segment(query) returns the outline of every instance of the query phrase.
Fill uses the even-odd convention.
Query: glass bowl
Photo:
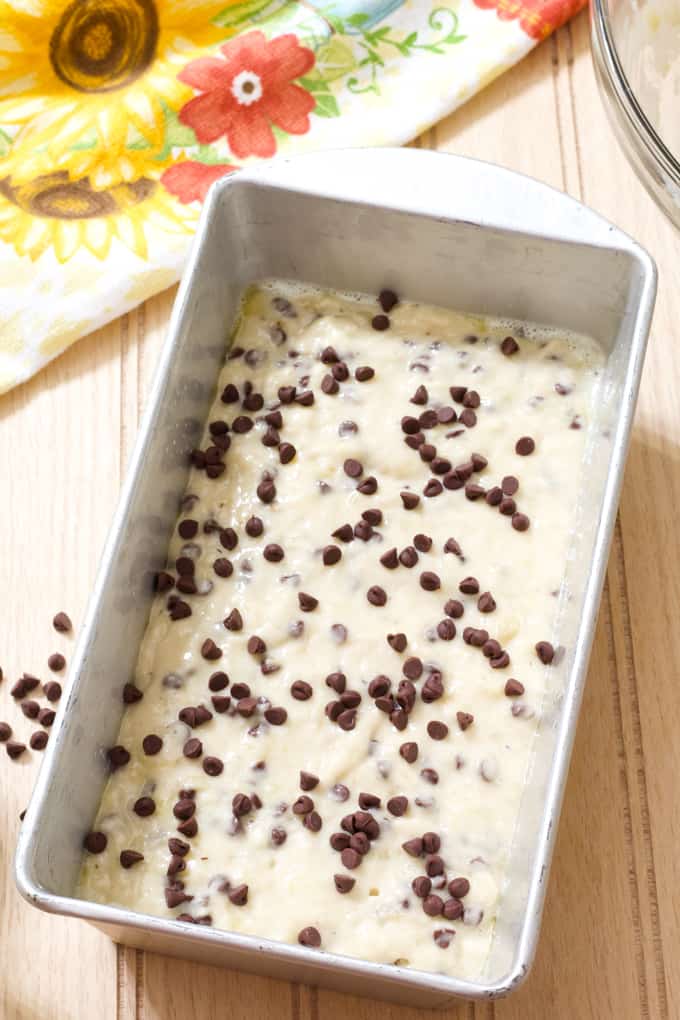
[[[673,222],[680,227],[680,4],[675,0],[593,0],[591,9],[593,57],[597,76],[614,130],[620,143],[645,187]]]

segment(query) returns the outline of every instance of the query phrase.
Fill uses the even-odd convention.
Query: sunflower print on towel
[[[214,181],[254,161],[317,148],[404,143],[443,116],[524,55],[543,36],[583,4],[579,0],[310,0],[0,0],[0,392],[27,378],[77,338],[132,307],[179,278],[207,189]]]

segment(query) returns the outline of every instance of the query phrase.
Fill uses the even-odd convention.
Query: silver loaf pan
[[[656,288],[656,270],[648,254],[623,233],[579,203],[535,181],[482,162],[427,152],[383,149],[312,154],[247,170],[217,183],[211,191],[176,303],[149,403],[72,667],[70,690],[21,832],[16,859],[16,880],[23,897],[42,910],[87,919],[121,943],[169,954],[416,1005],[443,1006],[454,996],[483,998],[506,994],[521,982],[532,960],[614,520]],[[188,474],[188,451],[196,444],[209,409],[242,291],[249,283],[268,277],[295,279],[335,289],[376,293],[387,283],[408,299],[572,330],[596,338],[607,352],[603,397],[589,433],[583,476],[574,480],[580,501],[560,605],[559,639],[566,651],[545,704],[511,858],[509,890],[503,901],[486,973],[477,983],[353,959],[73,899],[84,834],[91,826],[108,776],[103,750],[115,742],[123,710],[121,690],[132,675],[152,596],[152,574],[162,567]]]

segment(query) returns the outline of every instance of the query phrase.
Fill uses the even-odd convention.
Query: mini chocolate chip
[[[186,758],[199,758],[202,754],[203,747],[201,741],[197,738],[192,737],[186,741],[183,747],[183,753]]]
[[[456,714],[457,721],[460,729],[464,731],[471,725],[474,720],[474,716],[468,712],[458,711]]]
[[[248,900],[248,894],[249,888],[247,884],[241,884],[228,890],[227,895],[232,904],[238,906],[242,906],[246,904]]]
[[[123,692],[123,702],[128,705],[133,704],[139,701],[143,698],[143,692],[132,683],[129,682],[124,685]],[[57,700],[55,699],[50,699],[47,690],[47,685],[45,685],[43,689],[46,697],[50,700]],[[59,690],[59,696],[61,693],[61,687]]]
[[[439,576],[435,573],[428,571],[421,573],[419,580],[421,588],[427,591],[434,591],[440,588],[441,584]]]
[[[201,644],[201,654],[203,658],[210,661],[218,659],[222,656],[222,652],[212,639],[208,638]]]
[[[399,560],[396,548],[392,548],[385,552],[380,558],[380,563],[385,567],[389,569],[394,569],[398,566]]]
[[[295,458],[297,451],[294,445],[287,442],[282,442],[279,447],[279,458],[281,463],[285,465],[291,462]]]
[[[423,494],[428,498],[434,498],[443,492],[443,485],[435,478],[431,478],[426,484],[423,489]]]
[[[271,479],[263,479],[258,485],[256,491],[259,499],[266,504],[270,503],[276,498],[276,487]]]
[[[303,791],[307,792],[314,789],[319,783],[319,777],[311,773],[304,771],[300,771],[299,778],[300,787]]]
[[[414,546],[407,546],[399,553],[399,561],[404,567],[411,568],[417,563],[419,558]]]
[[[369,588],[366,596],[369,603],[375,606],[380,607],[384,606],[387,601],[387,594],[381,586],[374,585]]]
[[[111,770],[114,771],[121,767],[125,766],[130,761],[130,754],[128,750],[121,745],[117,745],[107,750],[107,757]]]
[[[215,777],[222,773],[224,766],[222,761],[218,757],[210,756],[206,756],[203,760],[202,765],[205,772],[208,776]]]
[[[421,693],[422,700],[426,703],[431,703],[437,700],[444,694],[444,689],[440,671],[433,671],[424,683]]]
[[[225,628],[231,631],[240,631],[243,627],[243,619],[238,609],[233,609],[223,621]]]
[[[422,769],[420,775],[422,779],[429,783],[433,785],[437,784],[439,780],[439,776],[435,769],[430,768]]]
[[[379,796],[365,792],[360,792],[358,799],[359,805],[362,810],[367,810],[371,808],[379,808],[381,805],[381,799]]]
[[[343,468],[345,474],[352,478],[359,478],[363,472],[363,467],[360,461],[353,458],[348,458],[344,461]]]
[[[233,572],[233,566],[229,559],[222,557],[217,559],[213,563],[213,569],[218,576],[225,578],[230,576]]]
[[[349,377],[349,370],[346,364],[342,360],[332,366],[331,372],[334,379],[339,382],[345,382]]]
[[[393,290],[387,289],[380,290],[378,297],[378,302],[383,312],[388,313],[399,303],[399,299],[397,295]]]
[[[410,402],[417,405],[423,405],[427,404],[429,398],[427,388],[423,385],[419,385],[411,399]]]
[[[341,851],[341,859],[343,866],[350,870],[354,870],[361,864],[362,856],[358,851],[349,846]]]
[[[179,523],[177,530],[181,538],[185,540],[189,540],[195,537],[198,531],[198,521],[191,519],[185,519]]]
[[[364,382],[373,378],[375,374],[375,370],[369,366],[359,366],[355,372],[355,378],[360,382]]]
[[[495,486],[486,492],[485,501],[489,506],[498,506],[501,502],[503,498],[502,488]]]
[[[514,355],[519,350],[519,346],[516,341],[512,336],[506,336],[500,344],[500,349],[503,354],[508,357]]]
[[[336,693],[341,694],[346,690],[346,676],[341,672],[335,672],[328,675],[325,680],[326,685],[333,689]]]
[[[264,525],[262,519],[256,516],[250,516],[246,522],[245,527],[246,533],[251,537],[257,537],[261,536],[264,530]]]
[[[511,522],[513,529],[522,532],[528,530],[530,526],[530,521],[527,515],[517,512],[512,515]]]
[[[422,837],[423,843],[423,848],[426,854],[434,854],[438,853],[441,847],[441,840],[438,834],[433,832],[425,832]]]
[[[11,737],[12,733],[12,728],[8,723],[4,722],[0,722],[0,742],[6,742]]]
[[[399,653],[403,652],[407,646],[407,639],[405,634],[401,633],[387,634],[387,642],[393,649]]]
[[[186,618],[192,615],[191,607],[185,602],[183,600],[177,599],[169,609],[169,616],[174,621]]]
[[[465,486],[465,495],[468,500],[473,501],[477,500],[485,496],[486,492],[483,486],[481,486],[475,483],[467,483]]]
[[[415,507],[420,503],[420,497],[414,493],[406,491],[402,491],[400,495],[404,509],[409,510],[415,509]]]
[[[311,685],[304,681],[298,680],[292,684],[290,689],[292,697],[301,701],[307,700],[312,697],[313,691]]]
[[[456,635],[456,629],[455,625],[451,619],[444,619],[437,624],[436,632],[438,637],[442,640],[448,641],[454,639]]]
[[[336,890],[341,894],[345,894],[351,891],[355,884],[355,880],[352,877],[340,874],[335,874],[333,877]]]
[[[422,660],[416,657],[410,657],[405,660],[402,669],[405,676],[410,680],[414,680],[419,679],[423,671],[423,665]]]
[[[425,862],[425,870],[429,878],[434,878],[444,873],[444,861],[437,853],[429,854],[428,855]]]
[[[285,708],[281,707],[272,707],[265,710],[264,716],[267,722],[274,726],[282,725],[286,722],[288,714]]]
[[[402,848],[411,856],[416,858],[421,856],[423,852],[423,841],[421,837],[415,837],[402,843]]]
[[[457,898],[453,897],[445,902],[443,908],[443,916],[449,920],[458,920],[464,915],[464,906]]]
[[[139,817],[148,817],[155,813],[156,807],[155,801],[151,797],[145,796],[137,799],[133,806],[133,810]]]
[[[523,457],[529,455],[535,450],[535,443],[532,437],[527,436],[523,436],[515,443],[515,452]]]
[[[427,724],[427,731],[431,739],[439,741],[444,739],[448,736],[449,728],[445,723],[438,721],[432,721]]]
[[[544,664],[551,664],[555,656],[555,650],[551,643],[544,641],[540,641],[535,646],[536,653],[540,661]]]
[[[108,841],[107,837],[103,832],[97,831],[92,831],[85,836],[83,843],[84,848],[90,853],[95,854],[102,853],[106,848]]]
[[[14,760],[21,756],[26,749],[26,745],[20,742],[8,740],[5,745],[7,755],[13,760]]]
[[[338,726],[345,731],[350,731],[354,729],[356,724],[356,708],[348,708],[340,713],[337,717]]]
[[[380,697],[386,695],[390,688],[391,684],[389,677],[382,675],[378,675],[370,681],[368,688],[368,692],[371,697],[374,698]]]
[[[387,808],[390,813],[396,817],[400,817],[404,815],[408,808],[408,798],[402,795],[398,795],[389,799],[387,802]]]
[[[271,843],[277,847],[283,845],[287,838],[287,833],[285,829],[278,827],[273,827],[270,834]]]
[[[509,678],[506,683],[504,688],[504,692],[507,697],[514,697],[524,695],[525,689],[522,683],[513,678]]]
[[[426,876],[418,876],[412,880],[411,886],[415,895],[422,899],[424,899],[430,892],[432,885],[431,879]]]
[[[404,438],[404,442],[410,449],[419,450],[421,446],[425,444],[425,435],[419,431],[413,434],[407,434]]]
[[[245,397],[242,403],[244,409],[255,412],[261,410],[264,404],[263,396],[260,393],[252,392]]]
[[[119,860],[122,867],[127,870],[136,864],[144,860],[144,855],[136,851],[130,849],[126,849],[120,852]]]
[[[519,485],[518,479],[515,476],[509,475],[503,478],[501,484],[501,489],[505,495],[512,496],[518,491]]]
[[[30,747],[34,750],[43,750],[46,746],[48,742],[49,736],[44,730],[38,730],[31,735],[29,742]]]
[[[231,704],[231,696],[226,696],[215,695],[211,698],[211,702],[216,713],[221,714],[227,712]]]
[[[378,490],[378,484],[376,478],[372,476],[368,476],[361,481],[357,486],[357,490],[363,494],[368,495],[372,495]]]
[[[427,463],[432,463],[436,459],[437,453],[436,447],[434,445],[426,443],[422,443],[418,449],[419,456],[421,460]]]
[[[59,653],[52,653],[48,659],[48,667],[52,670],[58,672],[64,669],[66,662],[65,657]]]
[[[390,325],[390,321],[387,315],[383,314],[378,314],[373,317],[371,321],[372,328],[377,331],[384,331],[388,329]]]
[[[399,749],[400,756],[410,764],[414,763],[417,759],[418,755],[418,746],[416,742],[406,742],[401,745]]]
[[[470,408],[466,407],[460,415],[458,421],[467,428],[473,428],[477,423],[477,417],[474,411]]]
[[[298,935],[298,942],[305,947],[318,948],[321,946],[321,936],[318,930],[313,925],[302,929]]]
[[[39,702],[32,700],[26,700],[20,704],[22,712],[27,719],[36,719],[40,710]]]
[[[462,593],[470,595],[479,593],[479,581],[474,577],[470,576],[463,579],[459,584],[459,589]]]
[[[273,543],[265,545],[263,552],[263,556],[268,562],[277,563],[282,561],[285,555],[283,548],[279,544]]]
[[[498,669],[506,668],[510,663],[510,658],[507,652],[503,651],[499,655],[490,657],[489,662],[491,668]]]
[[[318,605],[318,599],[307,593],[302,592],[298,594],[298,600],[301,611],[310,612],[316,609]]]
[[[53,724],[56,715],[55,711],[46,707],[40,709],[37,719],[40,724],[41,725],[48,728]]]
[[[68,615],[65,612],[61,611],[54,616],[52,623],[55,630],[60,633],[69,633],[72,629],[72,622]]]
[[[516,505],[515,500],[510,497],[503,497],[498,505],[499,509],[499,512],[505,516],[512,516],[516,511]]]
[[[457,414],[454,408],[449,406],[443,406],[437,409],[437,419],[439,424],[449,424],[454,423],[457,419]]]
[[[144,753],[148,756],[152,756],[159,753],[163,746],[163,741],[161,737],[155,734],[148,734],[143,738],[142,745]]]
[[[250,797],[242,793],[237,793],[232,799],[232,811],[237,818],[242,817],[249,813],[252,809],[252,802]]]
[[[492,613],[496,608],[496,603],[490,592],[484,592],[479,596],[477,604],[479,611],[483,613]]]

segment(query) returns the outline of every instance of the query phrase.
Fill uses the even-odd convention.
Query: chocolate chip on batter
[[[370,682],[368,686],[369,697],[376,698],[385,696],[389,691],[391,684],[390,678],[384,675],[376,675]]]
[[[160,571],[155,575],[154,584],[154,590],[160,593],[164,593],[172,588],[174,584],[174,577],[169,573],[165,571]]]
[[[6,742],[11,737],[12,733],[12,728],[8,723],[4,722],[0,722],[0,742]]]
[[[464,915],[464,906],[457,898],[453,897],[445,902],[442,911],[445,918],[449,920],[458,920]]]
[[[56,672],[63,670],[66,664],[66,658],[60,653],[53,653],[48,658],[47,664],[50,669]]]
[[[483,613],[492,613],[496,608],[496,603],[490,592],[484,592],[479,597],[477,604],[479,611]]]
[[[313,691],[311,685],[306,682],[301,680],[297,680],[292,684],[290,689],[292,697],[297,700],[304,701],[312,697]]]
[[[540,661],[544,664],[551,664],[555,656],[555,651],[553,646],[550,642],[544,641],[539,641],[535,646],[535,651]]]
[[[416,896],[422,899],[429,895],[432,885],[431,879],[426,876],[418,876],[412,880],[411,886]]]
[[[295,458],[297,451],[294,445],[287,442],[282,442],[279,447],[279,457],[281,464],[288,464]]]
[[[442,619],[437,625],[436,632],[439,638],[446,641],[453,640],[456,635],[456,629],[455,625],[451,619]]]
[[[449,728],[445,723],[438,721],[430,721],[427,725],[427,731],[431,739],[439,741],[444,739],[448,736]]]
[[[193,759],[202,756],[203,747],[202,742],[197,738],[192,737],[186,741],[183,747],[183,753],[185,757]]]
[[[283,417],[279,409],[277,409],[267,413],[264,417],[265,422],[273,428],[276,429],[281,429],[283,426]]]
[[[433,498],[439,495],[443,492],[443,485],[435,478],[431,478],[426,484],[423,489],[423,494],[428,498]]]
[[[274,500],[276,496],[276,488],[273,481],[270,479],[263,479],[258,485],[256,490],[258,497],[263,503],[268,504]]]
[[[404,509],[409,510],[415,509],[418,505],[420,501],[420,497],[415,493],[407,491],[401,491],[400,496]]]
[[[216,695],[211,698],[211,702],[217,714],[223,714],[228,711],[231,704],[231,696],[224,696]]]
[[[243,627],[243,619],[238,609],[232,609],[223,622],[225,628],[231,631],[240,631]]]
[[[212,639],[209,638],[204,640],[201,646],[201,654],[204,659],[211,661],[218,659],[222,656],[222,652]]]
[[[382,587],[375,585],[369,588],[366,596],[369,603],[377,607],[381,607],[385,605],[387,601],[387,595]]]
[[[195,537],[198,531],[198,521],[191,519],[185,519],[179,523],[177,530],[181,538],[185,540],[189,540]]]
[[[405,634],[401,633],[394,634],[387,634],[387,643],[396,651],[400,653],[404,651],[407,646],[407,639]]]
[[[103,832],[97,831],[92,831],[85,836],[83,843],[84,848],[91,854],[98,854],[103,852],[106,848],[108,841],[107,837]]]
[[[38,716],[38,721],[42,726],[47,728],[51,727],[55,719],[56,714],[54,710],[45,707],[40,709]]]
[[[502,669],[507,667],[510,663],[510,658],[507,652],[503,651],[498,655],[491,657],[488,661],[492,669]]]
[[[218,576],[226,578],[232,575],[233,571],[233,566],[230,560],[221,556],[213,562],[213,569]]]
[[[252,809],[252,803],[251,799],[248,795],[241,793],[237,793],[232,800],[232,808],[233,814],[237,817],[242,817],[249,813]]]
[[[420,775],[422,779],[429,783],[433,785],[437,784],[439,780],[439,776],[435,769],[429,768],[425,768],[421,770]]]
[[[120,852],[119,860],[122,867],[127,870],[134,866],[136,864],[144,860],[144,855],[136,851],[130,849],[126,849]]]
[[[422,660],[417,657],[408,657],[403,664],[402,669],[405,676],[410,680],[415,680],[419,679],[423,672],[423,665]]]
[[[286,722],[288,714],[286,708],[275,706],[265,710],[264,715],[267,722],[274,726],[282,725]]]
[[[116,745],[107,750],[107,757],[111,771],[114,771],[121,767],[125,766],[130,760],[130,754],[128,750],[121,745]]]
[[[365,495],[372,495],[377,491],[378,487],[377,479],[373,476],[368,476],[361,481],[357,486],[357,491],[358,491]]]
[[[124,685],[123,692],[123,703],[130,705],[139,701],[144,697],[143,693],[134,683],[129,682]],[[50,700],[58,700],[58,698],[50,698],[47,691],[47,685],[45,685],[43,689],[46,697]],[[61,694],[61,688],[58,684],[59,688],[59,697]]]
[[[519,485],[518,479],[515,476],[510,475],[504,476],[501,482],[501,489],[505,495],[512,496],[518,491]]]
[[[356,724],[356,715],[357,713],[355,708],[348,708],[340,713],[337,718],[338,725],[342,730],[347,731],[353,730]]]
[[[386,331],[390,326],[390,321],[387,315],[383,314],[377,314],[372,318],[371,323],[373,329],[377,331]]]
[[[418,424],[421,429],[427,429],[434,428],[438,423],[438,419],[437,412],[432,409],[428,409],[420,414],[418,418]]]
[[[509,678],[506,682],[504,689],[504,692],[507,697],[514,697],[523,695],[525,691],[524,685],[520,682],[513,678]]]
[[[316,609],[318,605],[318,599],[308,593],[300,592],[298,595],[298,600],[301,611],[310,612]]]
[[[156,807],[155,801],[151,797],[145,796],[137,799],[133,806],[133,810],[139,817],[148,817],[155,813]]]
[[[361,864],[362,856],[358,851],[351,847],[341,850],[341,859],[343,866],[350,870],[354,870]]]
[[[419,580],[421,588],[427,591],[434,591],[440,588],[441,584],[440,578],[435,572],[426,571],[421,574]]]
[[[450,406],[442,406],[436,410],[438,424],[449,424],[454,423],[457,419],[457,414],[454,408]]]
[[[465,594],[471,595],[479,593],[479,582],[475,577],[469,576],[461,581],[458,586],[460,591]]]
[[[527,436],[523,436],[515,443],[515,452],[523,457],[529,455],[535,450],[535,443],[532,437]]]
[[[261,536],[264,530],[263,521],[258,517],[253,515],[246,520],[245,529],[246,533],[251,537],[257,537]]]
[[[22,702],[20,706],[22,712],[27,719],[36,719],[40,710],[40,706],[38,702],[34,700],[27,700]]]
[[[230,889],[227,893],[227,895],[231,903],[236,906],[243,906],[247,903],[249,888],[247,884],[241,884]]]
[[[220,758],[213,756],[206,756],[203,760],[202,765],[205,772],[208,776],[215,777],[222,773],[224,766],[222,761]]]
[[[268,562],[277,563],[282,561],[285,555],[283,548],[278,543],[271,543],[264,546],[263,556]]]
[[[173,805],[173,815],[179,820],[185,821],[192,818],[196,810],[196,806],[193,800],[188,797],[182,797]]]
[[[429,398],[427,388],[423,385],[419,385],[414,394],[410,399],[410,402],[416,405],[423,405],[427,404]]]
[[[463,386],[451,386],[449,390],[451,397],[456,403],[462,403],[467,392],[467,388]]]
[[[43,750],[47,745],[50,736],[43,730],[38,730],[31,735],[29,742],[31,749],[36,750]]]
[[[169,615],[172,620],[175,621],[186,618],[192,615],[192,610],[188,603],[184,602],[183,600],[177,599],[169,608]]]
[[[72,629],[72,623],[68,615],[65,612],[61,611],[54,616],[52,623],[55,630],[60,633],[69,633]]]
[[[402,849],[404,849],[408,855],[416,858],[421,856],[423,852],[423,839],[420,837],[413,837],[402,844]]]
[[[433,671],[425,682],[421,691],[421,698],[426,703],[431,703],[439,699],[443,695],[444,691],[441,675],[438,671]]]
[[[516,511],[516,505],[515,500],[510,497],[504,496],[499,503],[499,512],[505,516],[512,516]]]
[[[390,813],[396,817],[400,817],[404,815],[408,808],[408,798],[402,795],[398,795],[389,799],[387,802],[387,808]]]
[[[244,697],[237,700],[236,709],[239,715],[240,715],[244,718],[248,718],[253,715],[257,707],[257,699],[253,697]]]
[[[497,506],[502,502],[503,496],[502,489],[498,486],[494,486],[486,492],[485,501],[489,506]]]
[[[340,874],[335,874],[333,877],[336,890],[340,893],[343,894],[349,893],[355,885],[355,881],[352,877]]]
[[[152,756],[159,753],[163,746],[163,741],[161,737],[155,734],[148,734],[143,738],[142,745],[144,753],[148,756]]]
[[[466,407],[461,413],[458,419],[461,424],[468,428],[474,427],[477,423],[477,417],[474,411],[470,408]]]
[[[355,372],[355,378],[360,382],[368,381],[374,377],[376,371],[370,366],[359,366]]]
[[[514,530],[521,532],[528,530],[530,526],[530,521],[527,515],[517,512],[512,515],[511,523]]]
[[[516,341],[512,336],[506,336],[500,344],[500,350],[504,355],[509,357],[513,355],[519,350],[519,346]]]
[[[385,567],[389,569],[394,569],[398,567],[399,559],[396,548],[393,547],[384,553],[380,558],[380,563]]]
[[[414,546],[407,546],[399,553],[399,561],[404,567],[411,568],[417,563],[419,558]]]
[[[308,926],[301,930],[298,935],[298,942],[305,947],[318,948],[321,946],[321,936],[318,930],[312,926]]]
[[[345,474],[352,478],[359,478],[363,472],[363,465],[357,460],[353,458],[348,458],[344,461],[343,468]]]
[[[396,293],[390,289],[384,289],[379,292],[378,301],[383,312],[388,313],[399,303],[399,299]]]

